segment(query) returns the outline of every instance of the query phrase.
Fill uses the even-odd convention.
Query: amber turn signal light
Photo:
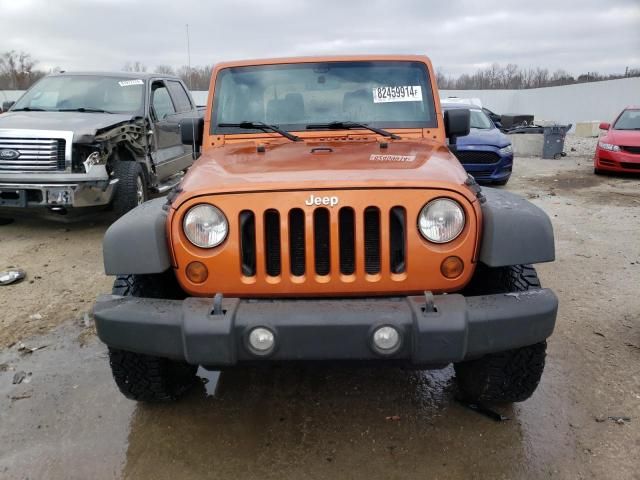
[[[444,277],[451,279],[458,277],[462,274],[464,267],[463,260],[456,256],[450,256],[443,261],[441,265],[441,272]]]
[[[202,283],[206,281],[208,277],[208,270],[206,266],[202,263],[198,261],[193,262],[189,263],[186,269],[186,275],[189,280],[194,283],[198,284]]]

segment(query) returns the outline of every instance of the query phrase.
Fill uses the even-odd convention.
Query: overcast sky
[[[187,63],[186,24],[190,25],[192,65],[204,65],[223,60],[298,55],[359,53],[423,53],[430,56],[435,66],[450,75],[457,75],[494,62],[546,67],[552,70],[563,68],[574,74],[590,71],[607,73],[624,72],[625,67],[640,68],[640,0],[394,0],[377,1],[331,0],[314,1],[254,0],[247,1],[205,0],[0,0],[0,52],[10,50],[27,51],[37,60],[39,68],[120,70],[126,62],[141,61],[151,69],[160,64],[179,66]]]

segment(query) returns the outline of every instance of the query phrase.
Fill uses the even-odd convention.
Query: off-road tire
[[[454,367],[459,388],[464,400],[474,402],[490,402],[503,403],[520,402],[528,399],[538,386],[545,366],[546,342],[536,344],[515,349],[486,355],[480,358],[455,364]],[[534,268],[530,265],[522,265],[494,268],[479,265],[472,281],[464,293],[473,295],[519,292],[542,287]]]
[[[178,399],[196,383],[196,366],[163,358],[136,353],[117,349],[109,348],[109,361],[113,376],[119,389],[125,397],[133,400],[152,403],[169,402]]]
[[[179,398],[197,383],[196,371],[197,366],[173,360],[113,348],[109,348],[110,365],[114,379],[118,387],[125,397],[138,401],[153,403],[174,401]],[[126,275],[117,277],[111,292],[116,295],[155,298],[181,299],[185,296],[176,281],[173,272],[169,271],[162,274],[144,275]]]
[[[118,181],[113,202],[113,211],[116,218],[120,217],[136,207],[148,199],[148,192],[146,186],[146,180],[142,166],[137,161],[127,161],[117,160],[114,165],[113,172]]]

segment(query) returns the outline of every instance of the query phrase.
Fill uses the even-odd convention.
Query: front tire
[[[118,179],[113,206],[114,215],[118,218],[143,203],[148,199],[145,176],[142,167],[138,162],[132,161],[123,161],[119,160],[115,163],[114,170],[114,176]]]
[[[541,342],[536,344],[515,349],[486,355],[480,358],[454,364],[458,385],[464,399],[473,402],[493,402],[502,403],[521,402],[528,399],[536,390],[544,370],[546,353],[546,342]],[[473,295],[519,292],[540,288],[541,285],[535,270],[531,265],[521,265],[497,268],[490,268],[479,264],[476,272],[465,293]]]
[[[10,224],[14,222],[14,219],[10,218],[2,217],[0,217],[0,226]]]
[[[174,360],[127,351],[113,348],[109,348],[110,365],[114,379],[119,389],[125,397],[138,401],[154,403],[174,401],[184,395],[191,387],[197,383],[197,366]],[[125,275],[116,277],[112,291],[114,295],[155,298],[180,299],[184,298],[184,293],[180,288],[171,270],[162,274],[144,275]]]

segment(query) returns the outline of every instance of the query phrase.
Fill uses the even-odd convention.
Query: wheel
[[[13,223],[14,219],[10,218],[8,218],[0,217],[0,226],[3,225],[7,225]]]
[[[506,179],[498,181],[493,181],[494,185],[499,186],[503,186],[507,184],[509,180],[509,178]]]
[[[596,168],[594,168],[594,174],[597,175],[604,175],[604,171],[600,169]]]
[[[125,397],[133,400],[152,403],[173,401],[179,398],[197,383],[196,371],[197,366],[173,360],[113,348],[109,348],[109,357],[110,365],[114,379],[119,389]],[[173,272],[169,271],[163,274],[117,276],[111,293],[116,295],[155,298],[164,298],[177,299],[184,298],[184,294],[178,285]]]
[[[536,344],[515,349],[486,355],[480,358],[454,364],[458,385],[464,399],[473,402],[498,402],[503,403],[520,402],[529,398],[538,386],[545,366],[546,342]],[[518,292],[540,288],[540,283],[534,268],[529,265],[521,265],[497,268],[491,268],[479,265],[475,275],[464,293],[473,295]]]
[[[144,173],[141,165],[134,161],[125,161],[117,160],[114,166],[114,176],[119,180],[116,187],[115,197],[113,203],[113,210],[116,217],[118,218],[147,200],[148,196]]]
[[[154,403],[174,401],[184,395],[196,382],[196,366],[163,358],[130,352],[109,347],[109,361],[114,379],[119,389],[125,397],[138,401]]]

